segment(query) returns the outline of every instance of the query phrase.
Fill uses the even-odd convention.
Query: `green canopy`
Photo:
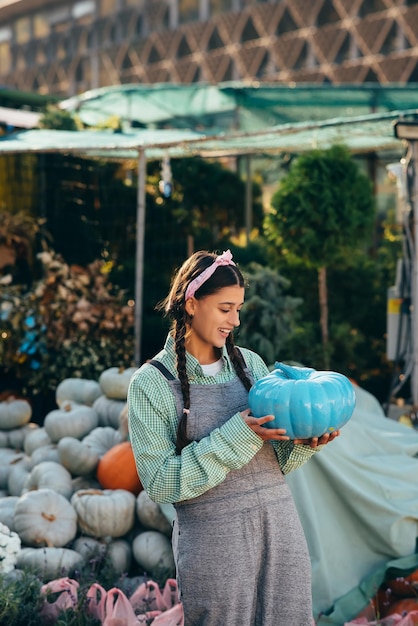
[[[227,82],[216,85],[197,84],[185,85],[166,83],[149,85],[137,84],[127,84],[94,89],[61,102],[59,106],[72,113],[77,113],[82,122],[89,126],[96,126],[115,116],[120,118],[124,128],[139,127],[210,129],[215,132],[236,130],[253,131],[275,125],[305,121],[318,121],[330,118],[354,116],[415,108],[418,100],[418,85],[380,85],[373,83],[359,85],[277,84],[234,82]]]

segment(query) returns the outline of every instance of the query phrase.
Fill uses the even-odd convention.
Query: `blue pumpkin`
[[[353,385],[347,377],[339,373],[328,371],[320,371],[312,368],[292,366],[276,362],[274,370],[253,385],[249,393],[249,407],[254,417],[262,417],[268,415],[274,415],[275,419],[264,425],[270,428],[284,428],[291,439],[318,437],[326,433],[330,433],[346,424],[352,415],[355,405],[355,393]]]

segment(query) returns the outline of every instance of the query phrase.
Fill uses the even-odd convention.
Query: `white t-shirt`
[[[203,365],[201,365],[203,373],[206,376],[214,376],[220,372],[222,370],[223,366],[223,360],[221,357],[219,360],[214,362],[214,363]]]

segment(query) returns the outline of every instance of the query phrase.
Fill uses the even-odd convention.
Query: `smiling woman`
[[[248,407],[248,393],[253,384],[268,373],[268,368],[256,352],[234,346],[233,331],[240,323],[240,314],[245,292],[243,276],[228,250],[220,255],[202,251],[193,254],[174,275],[168,296],[159,306],[172,320],[172,327],[163,349],[132,376],[128,392],[129,432],[141,484],[152,500],[161,503],[173,503],[176,511],[172,539],[180,597],[184,607],[185,626],[217,626],[221,623],[244,626],[274,626],[280,622],[290,626],[312,626],[310,560],[301,525],[284,474],[302,465],[323,445],[338,436],[338,431],[308,440],[290,440],[284,429],[264,427],[274,416],[253,417]]]

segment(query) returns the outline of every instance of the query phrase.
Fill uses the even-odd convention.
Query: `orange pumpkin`
[[[110,448],[101,458],[98,464],[96,475],[101,486],[106,489],[124,489],[136,495],[138,495],[143,488],[138,476],[134,456],[130,442],[125,441]]]

